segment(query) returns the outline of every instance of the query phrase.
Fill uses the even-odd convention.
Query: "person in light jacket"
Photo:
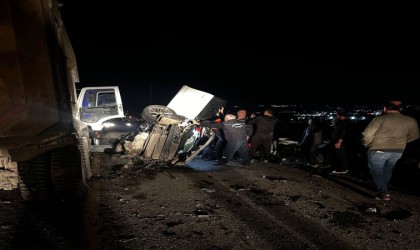
[[[388,185],[391,179],[393,169],[405,150],[407,143],[417,140],[419,137],[419,130],[417,120],[412,117],[400,113],[401,105],[401,101],[392,100],[385,104],[383,108],[383,114],[372,119],[371,121],[362,133],[363,141],[363,145],[368,149],[367,154],[369,171],[377,187],[377,192],[376,199],[385,200],[391,200],[390,196],[388,192]]]

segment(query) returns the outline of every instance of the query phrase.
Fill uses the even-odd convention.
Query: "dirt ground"
[[[217,167],[210,161],[196,159],[184,168],[153,167],[149,168],[129,164],[113,165],[109,155],[96,153],[93,157],[94,175],[89,182],[91,188],[85,201],[52,201],[48,203],[30,204],[22,202],[18,191],[0,191],[0,249],[214,249],[417,249],[420,244],[418,233],[420,205],[418,196],[396,188],[391,189],[392,201],[374,201],[373,183],[369,180],[357,178],[349,174],[336,176],[329,175],[325,169],[300,166],[292,163],[256,163],[248,167],[233,163],[229,166]]]

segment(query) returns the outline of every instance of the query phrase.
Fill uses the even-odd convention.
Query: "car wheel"
[[[149,122],[157,122],[161,124],[167,125],[174,124],[181,122],[185,120],[185,117],[177,115],[175,111],[170,108],[166,106],[160,105],[148,105],[143,111],[141,115],[143,119]]]

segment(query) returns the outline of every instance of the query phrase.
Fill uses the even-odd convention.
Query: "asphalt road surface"
[[[0,249],[219,249],[416,249],[420,246],[419,227],[420,204],[418,195],[396,188],[391,188],[392,201],[378,201],[374,199],[373,183],[368,179],[361,179],[348,174],[335,176],[329,175],[325,169],[305,167],[292,163],[258,163],[245,167],[236,163],[223,167],[215,167],[212,161],[194,160],[185,168],[146,168],[134,164],[112,165],[110,156],[96,152],[93,156],[94,175],[89,184],[91,188],[85,201],[52,201],[47,203],[35,204],[22,202],[18,191],[0,191]]]

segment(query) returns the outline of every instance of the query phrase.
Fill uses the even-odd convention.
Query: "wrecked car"
[[[215,134],[210,128],[208,123],[199,126],[199,122],[208,119],[218,112],[218,110],[226,105],[226,101],[211,94],[184,85],[170,102],[167,106],[161,105],[152,105],[145,107],[141,115],[142,122],[138,129],[140,131],[134,136],[130,136],[121,140],[114,148],[115,152],[136,158],[148,165],[157,165],[180,166],[187,164],[206,147],[207,147],[214,138]]]

